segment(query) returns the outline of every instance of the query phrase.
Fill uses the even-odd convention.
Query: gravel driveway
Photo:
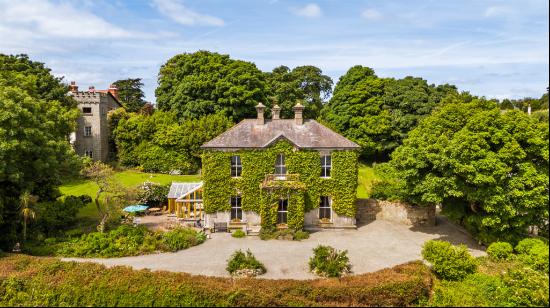
[[[162,253],[132,257],[102,259],[63,258],[64,261],[95,262],[110,266],[124,265],[139,269],[163,270],[201,275],[229,277],[225,269],[229,256],[237,249],[250,249],[253,253],[267,268],[267,273],[261,278],[278,279],[310,279],[316,277],[308,271],[308,261],[314,247],[320,244],[330,245],[338,249],[347,249],[354,274],[371,272],[421,258],[421,247],[425,241],[432,239],[446,240],[454,244],[465,243],[469,248],[471,253],[476,256],[485,255],[484,249],[461,229],[449,223],[443,217],[438,217],[436,227],[412,227],[385,221],[374,221],[355,230],[327,231],[312,233],[309,239],[298,241],[270,240],[266,242],[254,236],[242,238],[233,238],[227,233],[214,233],[211,238],[201,245],[173,253]]]

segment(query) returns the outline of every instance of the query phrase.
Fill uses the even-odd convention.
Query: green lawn
[[[373,183],[375,180],[379,179],[375,172],[373,166],[361,163],[359,165],[358,179],[357,196],[359,198],[366,198],[370,197],[370,194]]]
[[[137,186],[147,180],[162,184],[168,184],[172,182],[196,182],[201,181],[201,177],[198,175],[175,175],[161,174],[147,173],[131,170],[115,173],[115,178],[122,184],[127,187]],[[89,180],[83,179],[63,184],[60,188],[61,193],[64,195],[88,195],[93,198],[94,198],[98,188],[96,184]],[[80,211],[79,216],[84,217],[97,217],[97,211],[94,204],[91,203]]]

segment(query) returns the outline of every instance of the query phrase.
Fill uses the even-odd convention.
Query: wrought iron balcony
[[[266,174],[263,182],[260,186],[265,189],[272,188],[280,188],[285,187],[290,188],[301,189],[306,188],[304,184],[300,182],[300,174]]]

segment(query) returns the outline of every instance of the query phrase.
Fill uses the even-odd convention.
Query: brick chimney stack
[[[78,92],[78,86],[76,85],[76,81],[71,81],[69,87],[70,92]]]
[[[255,107],[257,111],[257,124],[260,125],[264,125],[265,121],[264,117],[265,105],[264,105],[260,102]]]
[[[108,91],[110,93],[116,98],[118,99],[118,89],[115,84],[110,84]]]
[[[89,90],[87,91],[94,93],[95,93],[95,86],[89,86]]]
[[[295,123],[298,125],[302,125],[303,123],[303,111],[305,107],[298,102],[293,108],[293,110],[295,113]]]
[[[272,108],[272,120],[279,120],[280,118],[280,112],[281,108],[277,105],[274,105]]]

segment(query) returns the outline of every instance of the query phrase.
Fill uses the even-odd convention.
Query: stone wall
[[[317,208],[309,211],[305,213],[304,218],[304,229],[308,230],[329,229],[356,229],[356,218],[347,216],[339,215],[332,210],[331,215],[331,221],[328,223],[321,223],[319,220],[319,209]]]
[[[369,199],[357,199],[356,203],[357,207],[357,215],[356,213],[357,224],[360,225],[376,220],[386,220],[414,226],[435,226],[435,206],[415,206],[402,202],[393,202],[381,200]]]

